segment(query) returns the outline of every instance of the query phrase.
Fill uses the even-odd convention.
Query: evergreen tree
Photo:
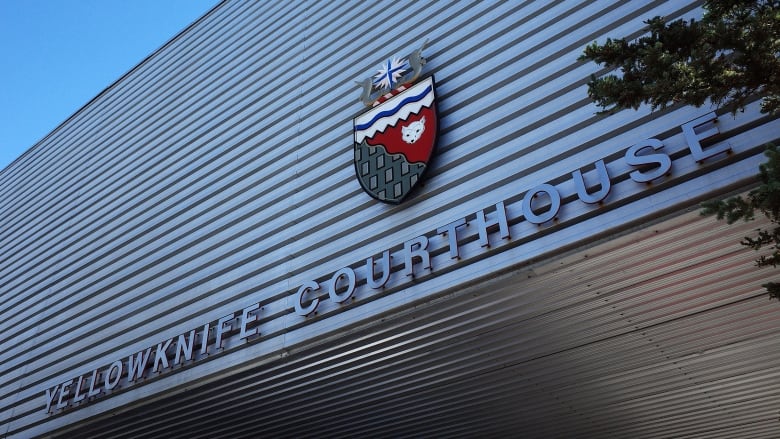
[[[654,111],[676,104],[701,106],[709,102],[735,113],[750,103],[760,99],[762,113],[780,115],[780,1],[754,0],[709,0],[704,2],[704,12],[701,20],[678,20],[667,23],[661,16],[646,21],[649,27],[647,34],[635,40],[609,39],[602,45],[594,42],[586,48],[580,59],[594,61],[612,69],[619,69],[619,74],[611,74],[600,77],[592,76],[588,86],[588,95],[607,113],[629,108],[637,109],[641,104],[649,104]],[[739,196],[703,204],[702,214],[713,215],[730,223],[753,220],[757,211],[766,216],[774,226],[773,230],[758,229],[755,236],[744,238],[740,243],[755,250],[770,249],[771,255],[759,257],[756,262],[759,267],[769,266],[776,267],[780,262],[780,153],[771,144],[767,149],[768,162],[760,166],[758,187],[744,197]],[[780,282],[764,284],[771,297],[780,300]]]
[[[769,160],[764,164],[760,165],[759,174],[760,185],[748,193],[746,197],[737,196],[724,200],[717,200],[703,203],[702,215],[716,215],[719,220],[724,218],[729,225],[740,220],[749,221],[754,220],[756,210],[766,216],[775,227],[771,230],[759,228],[754,236],[745,237],[740,243],[757,251],[766,248],[771,250],[771,254],[767,256],[761,256],[755,261],[758,267],[772,266],[777,267],[780,261],[780,154],[775,147],[770,145],[767,149],[766,154]],[[769,293],[770,297],[780,300],[780,283],[770,282],[763,285]]]
[[[586,48],[581,58],[620,69],[621,75],[593,76],[588,85],[588,94],[596,103],[607,111],[629,108],[637,109],[641,103],[650,104],[654,110],[678,103],[701,106],[709,100],[719,106],[729,107],[733,113],[752,101],[762,97],[761,112],[777,114],[780,106],[780,1],[711,0],[705,2],[702,20],[680,20],[666,23],[661,16],[645,21],[649,25],[648,34],[630,42],[623,39],[609,39],[602,46],[594,42]]]

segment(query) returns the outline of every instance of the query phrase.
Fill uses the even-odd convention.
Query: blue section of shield
[[[415,96],[410,96],[404,99],[397,104],[394,108],[387,110],[381,112],[377,114],[367,123],[354,126],[357,131],[366,129],[370,127],[378,120],[384,117],[392,115],[405,105],[409,103],[416,102],[422,100],[426,95],[432,91],[432,85],[426,88],[419,94]]]

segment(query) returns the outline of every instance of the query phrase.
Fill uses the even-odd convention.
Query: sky
[[[217,4],[220,0],[0,0],[0,170],[6,167],[97,95]]]

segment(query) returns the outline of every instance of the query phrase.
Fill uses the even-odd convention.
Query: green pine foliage
[[[704,2],[704,13],[701,20],[678,20],[667,23],[661,16],[646,21],[648,32],[637,40],[609,39],[602,45],[595,42],[586,47],[580,59],[593,61],[617,72],[599,77],[592,76],[588,84],[588,94],[607,114],[623,109],[638,109],[641,104],[649,104],[654,111],[678,104],[701,106],[709,102],[736,113],[755,100],[761,100],[761,112],[773,115],[780,115],[780,1],[709,0]],[[745,195],[703,204],[702,215],[713,215],[730,223],[754,220],[757,212],[766,216],[775,227],[771,230],[758,228],[755,235],[742,239],[741,244],[755,250],[769,250],[755,261],[758,267],[777,267],[780,263],[780,153],[771,144],[766,151],[768,161],[759,168],[759,186]],[[780,300],[780,283],[771,282],[764,285],[771,297]]]
[[[724,200],[719,200],[703,203],[702,215],[715,215],[720,220],[725,219],[729,225],[739,221],[751,221],[755,219],[756,212],[763,214],[775,226],[771,230],[758,228],[754,236],[744,237],[740,244],[758,251],[767,248],[771,253],[767,255],[762,255],[756,261],[757,267],[777,267],[780,263],[780,154],[775,146],[771,145],[767,148],[766,154],[769,160],[760,166],[759,173],[760,185],[752,190],[744,197],[737,196]],[[764,285],[771,297],[780,300],[780,283],[771,282]]]
[[[588,86],[589,96],[607,112],[630,108],[636,109],[643,103],[651,105],[652,109],[662,109],[677,103],[700,106],[710,101],[719,106],[725,106],[736,112],[753,100],[762,98],[762,112],[777,113],[780,106],[780,1],[717,0],[705,2],[702,20],[678,20],[668,23],[660,16],[646,21],[649,27],[647,34],[633,41],[622,39],[609,39],[602,45],[595,42],[585,48],[580,60],[589,60],[619,70],[619,74],[611,74],[600,77],[592,76]]]

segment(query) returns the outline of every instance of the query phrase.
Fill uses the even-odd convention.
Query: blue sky
[[[210,10],[220,0],[0,0],[0,106],[0,171],[54,129],[85,104],[185,28]]]

